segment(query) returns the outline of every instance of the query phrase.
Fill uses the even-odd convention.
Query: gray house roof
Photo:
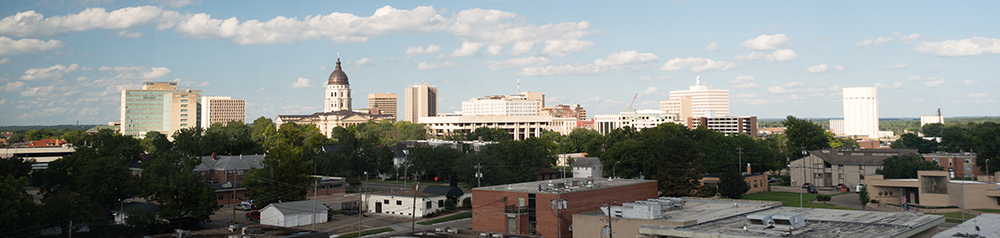
[[[585,167],[590,168],[601,164],[598,157],[582,157],[580,158],[576,158],[573,167]]]
[[[272,203],[263,209],[270,207],[278,210],[282,214],[287,215],[292,214],[313,213],[314,209],[314,200],[304,200],[302,201],[289,202],[277,203]],[[323,213],[327,212],[327,208],[321,203],[316,202],[315,207],[317,213]]]
[[[195,167],[193,171],[220,170],[245,170],[251,168],[261,168],[264,155],[239,155],[237,156],[217,156],[214,160],[212,156],[202,156],[198,158],[201,159],[202,163]]]
[[[881,165],[883,160],[894,155],[915,154],[919,155],[917,149],[862,149],[858,150],[850,149],[830,149],[828,150],[817,150],[809,151],[810,155],[815,156],[832,165],[872,165],[877,166]]]

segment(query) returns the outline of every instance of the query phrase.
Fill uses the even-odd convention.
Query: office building
[[[245,122],[246,118],[246,102],[242,99],[232,99],[228,96],[206,96],[202,98],[201,127],[206,129],[215,123],[221,123],[224,127],[229,122],[234,121]]]
[[[378,109],[382,114],[386,114],[391,115],[395,117],[398,115],[397,98],[397,94],[393,93],[377,93],[373,94],[368,94],[368,109]]]
[[[845,135],[844,122],[844,120],[829,120],[830,130],[832,132],[836,135],[839,136]]]
[[[675,123],[679,125],[683,123],[676,113],[665,113],[660,110],[637,110],[630,108],[623,108],[619,114],[595,115],[594,120],[594,124],[595,130],[604,135],[615,129],[622,128],[629,126],[640,130],[646,128],[652,128],[664,123]]]
[[[438,112],[437,107],[437,103],[438,87],[432,87],[425,83],[421,83],[405,88],[404,99],[405,103],[404,114],[404,120],[415,123],[419,123],[420,118],[425,117],[432,117],[437,116]]]
[[[573,118],[554,118],[550,116],[438,116],[436,117],[420,117],[420,124],[424,124],[432,137],[437,137],[449,135],[455,133],[468,133],[482,127],[498,128],[506,130],[511,135],[511,139],[516,140],[522,140],[531,137],[541,137],[544,129],[552,130],[564,134],[568,134],[574,128],[565,125],[575,125],[577,121]]]
[[[368,113],[353,111],[351,105],[352,99],[350,93],[349,80],[342,68],[338,57],[335,70],[330,74],[325,93],[324,108],[324,112],[318,112],[308,115],[278,115],[275,121],[276,126],[279,127],[285,123],[294,123],[302,125],[315,125],[325,136],[330,137],[333,128],[361,124],[370,121],[380,122],[385,121],[395,122],[395,116],[386,114],[376,115]]]
[[[920,125],[922,126],[928,124],[935,123],[939,123],[944,124],[943,116],[939,115],[922,115],[921,118]]]
[[[722,132],[727,135],[736,134],[747,134],[753,136],[758,136],[757,120],[756,116],[744,117],[730,117],[691,117],[687,118],[687,127],[692,130],[698,127],[703,126],[710,130]]]
[[[729,106],[729,90],[721,89],[708,89],[708,86],[700,85],[700,78],[698,78],[695,85],[689,87],[689,90],[676,90],[669,93],[670,99],[661,101],[661,110],[665,110],[668,113],[677,114],[681,116],[682,121],[689,117],[718,117],[730,115]]]
[[[657,198],[657,181],[651,180],[572,178],[509,184],[475,188],[472,191],[472,205],[473,209],[472,224],[474,230],[520,234],[535,234],[546,237],[574,237],[571,228],[580,229],[580,224],[574,225],[574,214],[596,210],[610,202],[620,204],[624,202]]]
[[[145,82],[142,89],[126,89],[122,91],[121,118],[121,127],[120,131],[123,135],[144,138],[146,133],[152,131],[157,131],[170,137],[179,129],[200,126],[200,114],[201,106],[199,102],[202,94],[201,90],[177,90],[177,82]]]
[[[845,135],[866,138],[877,138],[879,129],[878,99],[877,94],[877,88],[873,87],[853,87],[849,88],[843,88],[844,122],[844,127]]]
[[[542,107],[542,113],[549,115],[556,118],[575,118],[581,121],[586,120],[587,116],[587,111],[578,104],[566,105],[561,104],[556,106],[550,107]]]
[[[934,153],[920,154],[926,161],[932,161],[940,165],[944,171],[948,171],[951,178],[977,177],[987,175],[993,175],[984,171],[979,164],[976,163],[976,153],[963,152],[961,153],[935,152]],[[989,171],[993,173],[997,171]]]
[[[973,180],[962,180],[958,178],[952,179],[948,171],[925,170],[917,171],[917,178],[903,179],[888,179],[878,173],[867,176],[865,181],[871,201],[870,206],[888,207],[901,210],[900,205],[905,201],[916,212],[931,212],[929,208],[952,207],[956,213],[959,208],[967,210],[973,209],[977,210],[986,209],[991,210],[1000,209],[1000,190],[997,185],[996,175],[1000,175],[1000,173],[995,173],[991,176],[980,176]]]
[[[543,107],[544,95],[538,92],[527,92],[516,95],[498,95],[475,98],[462,102],[462,116],[538,116]]]

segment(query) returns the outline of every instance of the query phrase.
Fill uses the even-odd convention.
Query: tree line
[[[1000,123],[986,121],[981,123],[976,122],[943,124],[937,123],[926,124],[920,128],[920,132],[930,139],[925,139],[914,133],[904,134],[890,146],[894,148],[916,149],[921,153],[946,152],[952,153],[967,152],[976,153],[976,164],[985,166],[980,166],[982,172],[992,171],[990,172],[1000,171],[1000,135]],[[935,139],[940,137],[940,142]]]

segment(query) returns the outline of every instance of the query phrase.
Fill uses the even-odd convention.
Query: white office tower
[[[232,99],[228,96],[202,96],[201,125],[202,128],[207,129],[214,123],[221,123],[224,127],[228,122],[235,121],[244,122],[245,120],[246,103],[244,99]]]
[[[425,83],[421,83],[405,88],[404,101],[405,99],[404,120],[419,124],[419,117],[432,117],[437,116],[437,101],[438,87],[432,87]]]
[[[848,136],[854,136],[870,138],[877,138],[879,130],[878,101],[877,92],[877,88],[873,87],[854,87],[843,89],[844,105],[844,133]]]
[[[689,90],[677,90],[669,92],[670,100],[661,101],[661,109],[668,113],[678,114],[684,117],[719,117],[729,116],[729,90],[721,89],[710,89],[706,86],[700,85],[700,77],[696,79],[696,85],[689,87]],[[711,115],[713,110],[715,115]],[[681,118],[683,121],[687,118]]]
[[[539,92],[526,92],[516,95],[498,95],[475,98],[462,102],[462,116],[538,116],[543,106],[544,96]]]

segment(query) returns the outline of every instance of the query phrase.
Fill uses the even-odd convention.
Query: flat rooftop
[[[226,228],[221,228],[192,231],[190,233],[192,238],[228,238],[232,235],[240,235],[246,232],[246,235],[259,238],[280,237],[313,238],[326,238],[330,235],[325,231],[317,231],[295,228],[274,226],[257,224],[245,225],[241,229],[234,232]],[[174,238],[176,233],[145,236],[155,238]]]
[[[738,210],[730,212],[731,216],[709,221],[699,220],[697,224],[682,226],[643,225],[639,233],[686,237],[711,234],[717,234],[725,236],[764,237],[787,237],[789,233],[771,229],[743,229],[749,225],[746,216],[752,214],[764,215],[769,214],[803,213],[805,217],[805,226],[791,233],[797,237],[825,237],[829,236],[846,237],[894,237],[898,236],[907,237],[934,227],[944,222],[944,217],[939,215],[927,215],[912,213],[869,211],[843,210],[808,208],[774,207],[770,209],[763,209],[745,213]],[[684,206],[694,203],[690,201]],[[701,218],[708,218],[702,214]]]
[[[541,238],[541,236],[537,236],[520,234],[514,234],[490,232],[482,231],[468,230],[460,228],[441,227],[439,228],[433,228],[416,231],[409,231],[389,234],[372,236],[372,238],[402,238],[425,237],[452,238],[481,238],[484,233],[488,236],[495,234],[501,234],[501,237],[512,237],[535,238]]]
[[[618,179],[596,178],[564,178],[562,179],[557,179],[519,183],[514,184],[490,186],[474,188],[473,191],[485,190],[488,191],[504,191],[534,193],[540,193],[559,194],[607,188],[632,185],[647,183],[655,183],[658,181],[652,180]],[[558,186],[561,182],[562,187]]]
[[[933,236],[933,238],[969,237],[977,237],[972,235],[977,235],[984,237],[996,238],[1000,237],[1000,214],[991,214],[985,213],[958,225],[952,228],[939,233]]]

